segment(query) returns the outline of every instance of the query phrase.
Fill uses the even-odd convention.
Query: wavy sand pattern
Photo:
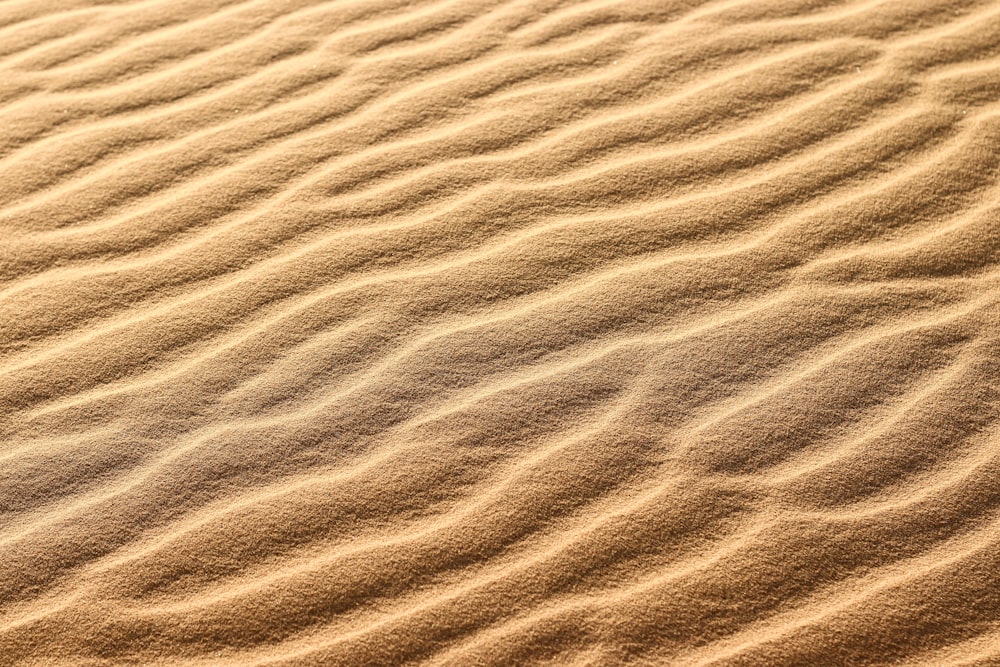
[[[579,0],[134,0],[6,0],[0,10],[0,665],[730,665],[1000,665],[1000,3],[957,0]]]

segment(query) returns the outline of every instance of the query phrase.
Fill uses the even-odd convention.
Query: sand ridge
[[[138,0],[7,0],[0,16],[0,665],[983,665],[1000,663],[1000,2],[954,0],[507,0]]]

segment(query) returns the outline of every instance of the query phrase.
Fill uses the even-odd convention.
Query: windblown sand
[[[101,665],[1000,665],[1000,3],[953,0],[470,1],[466,0],[6,0],[0,16],[0,665],[71,667]]]

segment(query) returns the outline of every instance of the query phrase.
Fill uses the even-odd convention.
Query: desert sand
[[[10,0],[0,3],[0,666],[215,665],[999,665],[1000,653],[1000,3],[957,0],[511,0]]]

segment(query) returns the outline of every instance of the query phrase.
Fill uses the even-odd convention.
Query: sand
[[[0,665],[71,667],[105,665],[1000,665],[1000,3],[957,0],[515,0],[504,2],[457,0],[10,0],[0,3]]]

